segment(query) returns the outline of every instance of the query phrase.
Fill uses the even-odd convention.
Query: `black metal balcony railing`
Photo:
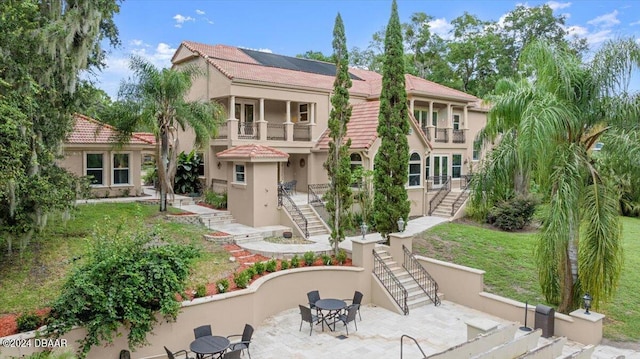
[[[293,126],[293,140],[296,141],[310,141],[311,139],[311,127],[306,124],[302,124],[296,123]]]
[[[437,207],[444,199],[451,190],[451,178],[449,175],[446,180],[443,184],[442,186],[431,200],[430,199],[429,206],[429,210],[428,214],[430,215],[434,212]]]
[[[282,185],[278,185],[278,206],[286,209],[295,223],[301,230],[305,238],[309,238],[308,223],[306,218]]]
[[[286,140],[286,125],[283,123],[267,123],[267,140]]]
[[[465,131],[463,130],[459,130],[453,129],[452,132],[452,142],[455,143],[465,143]]]
[[[441,301],[437,294],[438,292],[438,284],[408,249],[403,244],[404,260],[403,266],[433,303],[437,307],[441,302]]]
[[[430,132],[429,127],[423,126],[421,129],[428,141],[431,141],[431,130]]]
[[[441,128],[435,128],[436,133],[435,138],[435,142],[439,142],[446,143],[448,142],[448,133],[447,129]]]
[[[384,262],[377,252],[373,249],[374,263],[374,273],[395,301],[398,304],[405,315],[409,315],[409,308],[407,302],[408,294],[405,288],[391,270]]]
[[[238,122],[238,139],[259,139],[259,127],[257,123],[253,122]]]

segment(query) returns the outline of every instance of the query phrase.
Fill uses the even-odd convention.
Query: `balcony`
[[[287,137],[286,124],[282,123],[267,123],[267,140],[276,140],[283,141],[287,139]]]
[[[254,122],[238,122],[238,139],[260,139],[259,132],[259,126]]]
[[[465,143],[465,130],[459,130],[453,129],[452,132],[452,142],[455,143]]]
[[[435,142],[448,143],[448,132],[446,128],[435,128]]]

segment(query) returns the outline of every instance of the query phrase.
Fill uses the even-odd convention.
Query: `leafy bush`
[[[337,262],[341,265],[345,263],[347,258],[347,255],[344,249],[340,249],[337,254],[336,257]]]
[[[199,178],[199,168],[202,163],[202,160],[198,154],[193,150],[188,154],[182,152],[178,155],[176,173],[174,181],[174,192],[178,194],[200,193],[202,188]]]
[[[308,251],[303,254],[303,258],[305,263],[305,265],[309,266],[313,265],[314,262],[316,258],[316,254],[312,251]]]
[[[128,341],[130,349],[147,344],[146,336],[157,322],[158,312],[168,321],[175,320],[181,307],[181,302],[176,293],[185,299],[184,287],[191,266],[200,253],[194,246],[173,244],[164,239],[160,231],[151,231],[145,227],[142,218],[135,227],[113,223],[108,220],[97,229],[92,240],[87,242],[89,252],[82,256],[84,261],[73,268],[61,289],[61,295],[53,302],[46,332],[55,337],[65,334],[75,326],[81,326],[87,329],[87,335],[79,341],[78,354],[83,359],[91,348],[104,342],[111,343],[118,328],[124,326],[128,331]],[[161,241],[165,245],[153,245]]]
[[[204,199],[205,203],[213,207],[221,209],[226,209],[227,207],[227,194],[225,191],[223,194],[219,194],[213,191],[207,190],[204,195]]]
[[[324,254],[321,257],[324,265],[331,265],[333,264],[333,260],[330,255]]]
[[[42,323],[42,318],[35,313],[24,313],[17,317],[16,321],[19,332],[23,332],[30,331],[37,329]]]
[[[290,263],[292,268],[298,268],[300,265],[300,259],[297,254],[293,256]]]
[[[262,275],[265,271],[265,263],[261,262],[256,262],[254,265],[255,270],[258,275]]]
[[[285,259],[284,258],[281,262],[281,270],[285,270],[289,268],[290,264],[288,263],[290,262]]]
[[[216,282],[216,286],[218,293],[223,293],[227,292],[230,285],[229,281],[226,279],[221,279]]]
[[[246,268],[245,271],[247,274],[250,280],[257,274],[257,270],[256,269],[253,265]]]
[[[518,196],[498,203],[490,210],[487,216],[486,222],[506,231],[512,231],[521,229],[530,223],[535,212],[537,201],[532,197]]]
[[[207,293],[207,290],[205,285],[204,284],[200,284],[196,286],[194,297],[197,298],[205,297]]]
[[[265,268],[267,272],[275,272],[277,269],[277,261],[273,258],[266,262],[266,264]]]
[[[159,184],[158,179],[157,168],[154,167],[153,169],[149,170],[145,173],[143,177],[143,181],[144,185],[149,186],[154,185],[156,189],[159,189]]]
[[[241,271],[243,272],[235,273],[234,276],[234,282],[239,289],[247,288],[251,278],[250,278],[248,273],[245,271]]]

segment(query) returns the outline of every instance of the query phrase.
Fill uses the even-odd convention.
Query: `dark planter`
[[[292,232],[288,231],[284,231],[286,232],[283,232],[283,237],[288,239],[292,238]]]

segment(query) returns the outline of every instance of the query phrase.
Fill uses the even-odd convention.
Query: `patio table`
[[[321,299],[315,302],[315,307],[321,311],[322,315],[322,327],[324,331],[324,323],[326,323],[330,330],[334,332],[337,319],[341,311],[345,309],[347,305],[345,301],[340,299]],[[331,326],[330,320],[333,320],[333,329]],[[327,311],[326,315],[322,312]]]
[[[190,347],[191,351],[197,354],[197,358],[204,358],[205,355],[216,355],[221,358],[224,353],[230,346],[230,342],[227,338],[220,336],[211,336],[207,335],[198,338],[191,342]]]

